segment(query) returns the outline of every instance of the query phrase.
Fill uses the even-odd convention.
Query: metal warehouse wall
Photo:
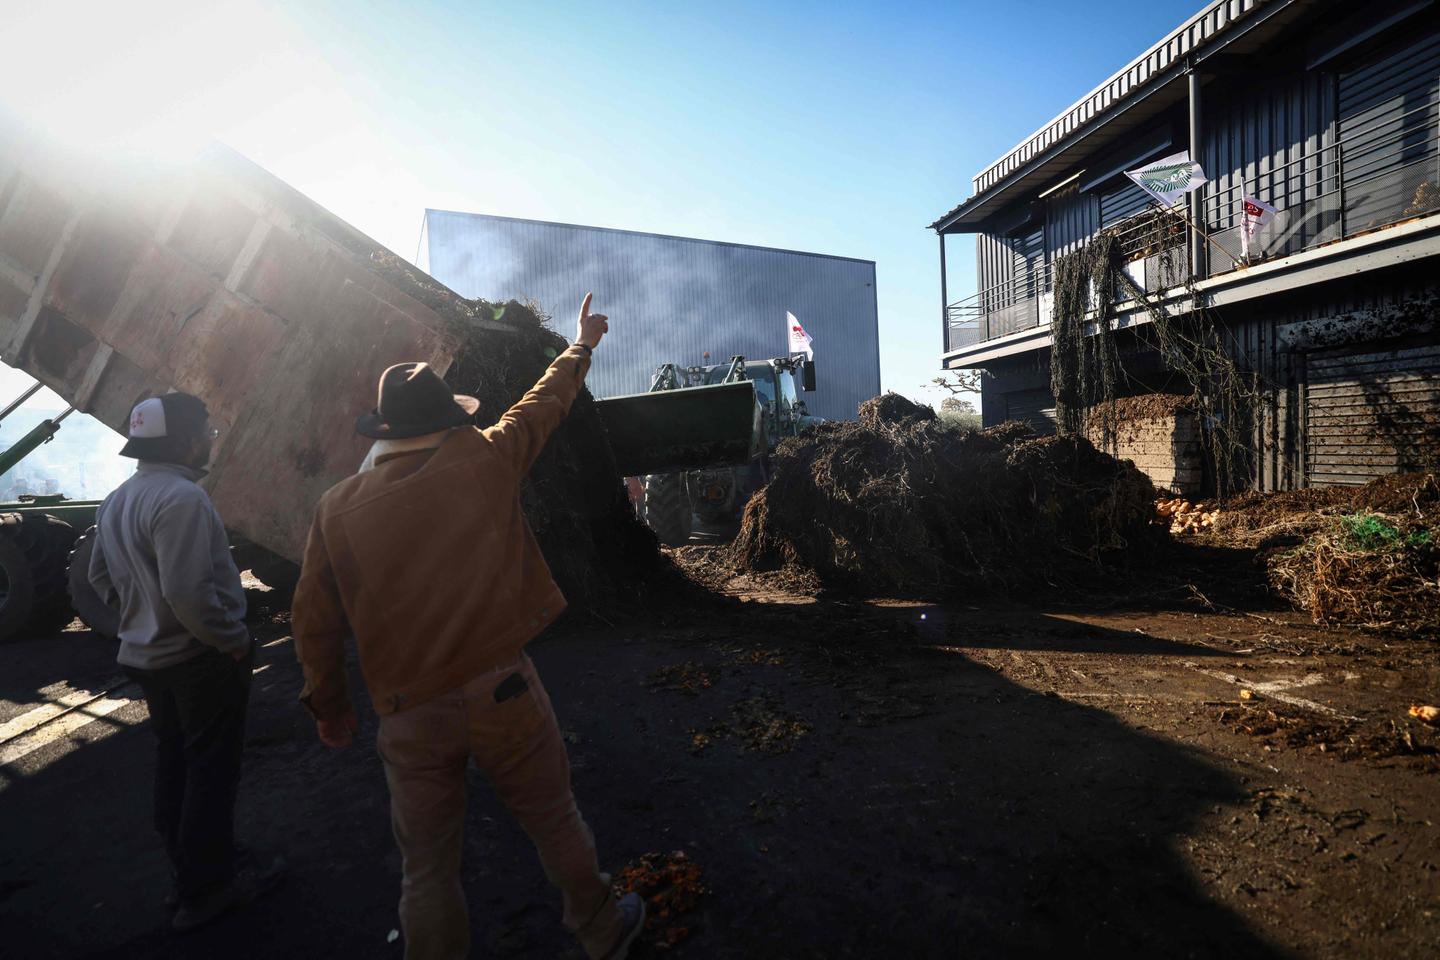
[[[613,330],[597,353],[588,384],[599,397],[646,391],[655,366],[663,362],[700,364],[705,350],[719,363],[738,353],[754,360],[784,355],[787,350],[785,312],[794,312],[814,340],[818,377],[817,392],[805,396],[810,413],[831,419],[854,418],[858,404],[880,392],[875,265],[869,261],[631,232],[444,211],[428,210],[421,242],[421,267],[466,297],[532,299],[555,318],[557,330],[571,336],[574,314],[586,290],[595,292],[595,308],[615,318]]]

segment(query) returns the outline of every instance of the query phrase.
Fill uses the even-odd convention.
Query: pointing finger
[[[582,303],[580,314],[582,318],[588,317],[593,294],[592,292],[587,292]]]

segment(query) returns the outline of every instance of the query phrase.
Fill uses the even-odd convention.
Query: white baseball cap
[[[141,402],[134,407],[131,414],[128,436],[133,439],[150,439],[167,437],[167,419],[164,405],[160,397],[152,397]]]
[[[128,432],[128,442],[119,453],[123,456],[146,460],[168,461],[185,453],[187,425],[193,423],[196,429],[203,424],[206,414],[205,405],[199,398],[183,393],[170,393],[162,396],[147,398],[134,406],[131,413]]]

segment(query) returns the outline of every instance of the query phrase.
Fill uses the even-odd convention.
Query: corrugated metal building
[[[814,339],[818,390],[804,396],[811,414],[832,419],[854,418],[858,404],[880,391],[875,265],[872,261],[618,230],[427,209],[420,245],[420,267],[461,294],[490,300],[531,299],[556,317],[557,328],[569,335],[574,313],[587,290],[595,292],[595,308],[617,319],[597,356],[588,384],[599,397],[644,392],[658,363],[700,364],[706,351],[714,364],[738,354],[756,360],[788,354],[786,311],[793,312]]]
[[[986,424],[1016,417],[1053,430],[1050,366],[1051,277],[1056,260],[1104,229],[1118,229],[1127,271],[1151,297],[1182,313],[1199,301],[1216,319],[1229,351],[1262,398],[1245,430],[1252,439],[1243,467],[1257,490],[1358,483],[1386,473],[1434,467],[1440,460],[1440,166],[1440,11],[1432,0],[1384,0],[1363,4],[1326,0],[1225,0],[1214,2],[974,178],[974,195],[931,225],[940,236],[943,281],[946,235],[976,234],[979,292],[943,306],[944,366],[986,370],[981,403]],[[1186,213],[1204,232],[1182,229],[1157,247],[1153,235],[1130,248],[1124,232],[1149,199],[1123,172],[1180,150],[1190,150],[1209,178]],[[1131,394],[1189,391],[1160,361],[1140,303],[1117,303],[1118,338]],[[1280,211],[1253,246],[1250,264],[1240,262],[1239,212],[1241,193],[1272,203]],[[1175,262],[1189,269],[1194,287],[1176,283]]]

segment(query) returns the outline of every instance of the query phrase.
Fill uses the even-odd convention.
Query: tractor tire
[[[34,603],[35,594],[32,569],[22,546],[8,535],[0,534],[0,642],[24,635]]]
[[[70,604],[83,623],[96,635],[112,640],[117,640],[120,622],[120,613],[108,605],[90,583],[88,572],[97,529],[93,525],[77,540],[69,558],[67,575]]]
[[[68,556],[77,536],[71,525],[47,514],[0,514],[0,542],[6,546],[0,553],[0,575],[4,575],[3,597],[0,601],[0,640],[56,634],[74,618],[67,588],[66,568]]]
[[[643,504],[644,520],[662,543],[671,546],[682,546],[688,543],[692,532],[693,510],[683,482],[683,473],[650,475],[645,478]]]

